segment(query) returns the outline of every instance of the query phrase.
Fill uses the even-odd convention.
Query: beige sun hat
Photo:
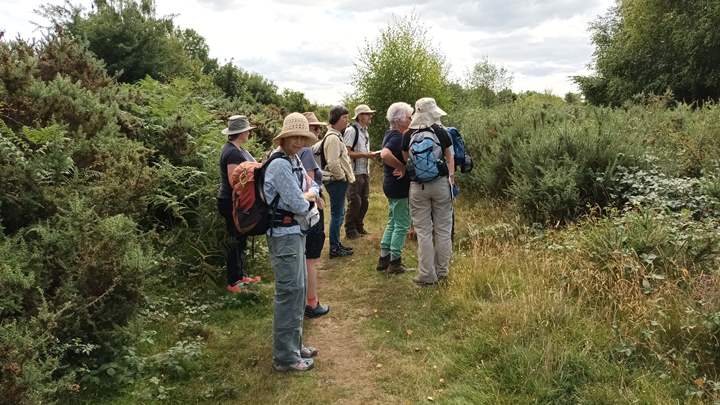
[[[412,120],[408,128],[415,129],[426,128],[438,122],[441,117],[447,115],[446,112],[439,108],[434,98],[424,97],[425,98],[418,99],[415,104],[415,112],[412,117]]]
[[[317,141],[317,137],[310,131],[307,118],[302,113],[294,112],[284,118],[282,130],[272,141],[279,146],[281,139],[297,136],[306,138],[306,144],[309,145]]]
[[[308,120],[308,124],[311,125],[327,126],[329,124],[326,122],[322,122],[317,119],[316,115],[312,112],[304,112],[303,115]]]
[[[223,135],[230,135],[237,134],[256,128],[255,126],[251,126],[247,117],[243,115],[234,115],[228,118],[228,127],[221,131]]]
[[[371,114],[375,113],[375,110],[370,109],[369,105],[363,104],[359,104],[361,105],[356,106],[354,110],[354,115],[351,119],[357,119],[358,115],[366,113]]]

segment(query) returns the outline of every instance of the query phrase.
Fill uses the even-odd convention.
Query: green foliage
[[[664,94],[668,88],[677,99],[687,102],[720,99],[720,35],[716,28],[720,22],[720,5],[716,2],[696,0],[679,3],[653,0],[634,0],[619,3],[591,26],[593,41],[596,47],[594,65],[597,75],[574,77],[587,100],[593,104],[618,105],[630,100],[637,95]]]
[[[153,266],[153,250],[143,242],[134,222],[125,216],[99,217],[92,208],[80,200],[74,200],[48,223],[34,226],[23,236],[26,241],[31,242],[29,260],[27,265],[34,275],[37,287],[43,292],[44,299],[52,312],[59,313],[55,335],[62,342],[76,341],[83,344],[92,344],[96,349],[91,353],[75,353],[69,356],[75,362],[81,362],[90,366],[111,356],[126,338],[119,328],[126,324],[136,313],[143,301],[142,287],[144,276]],[[33,314],[42,303],[34,301],[27,312]]]
[[[715,231],[716,225],[711,222],[697,222],[684,213],[668,214],[661,210],[649,208],[636,211],[631,211],[624,215],[600,219],[593,226],[588,228],[581,239],[581,251],[599,267],[619,276],[641,281],[644,287],[651,288],[652,280],[663,280],[667,277],[675,279],[682,279],[683,275],[682,271],[691,271],[697,274],[713,268],[720,244],[720,240]]]
[[[456,109],[462,109],[470,107],[486,107],[493,106],[502,102],[512,101],[512,92],[510,89],[513,79],[513,74],[504,67],[493,64],[486,57],[482,60],[474,65],[468,73],[460,90],[453,95],[452,102]]]
[[[23,322],[2,320],[0,324],[0,389],[0,396],[4,403],[21,404],[56,403],[57,398],[62,395],[76,393],[81,388],[76,384],[72,384],[72,373],[62,373],[61,359],[66,347],[57,344],[55,338],[52,333],[54,329],[54,315],[48,313],[46,308],[42,308],[40,313],[29,320]]]
[[[417,17],[411,15],[405,18],[396,18],[382,30],[379,37],[373,42],[367,42],[360,51],[353,79],[356,90],[353,104],[365,103],[379,112],[370,129],[373,141],[378,142],[388,125],[384,117],[386,109],[394,102],[403,101],[412,105],[421,97],[434,97],[439,106],[448,105],[450,100],[446,84],[447,67],[443,56],[433,47],[427,31],[421,24],[417,24]]]
[[[97,0],[92,11],[86,13],[81,7],[71,6],[47,6],[43,8],[47,17],[54,23],[66,29],[74,36],[87,42],[89,50],[105,62],[109,73],[124,82],[134,82],[148,76],[163,80],[176,76],[194,74],[198,68],[194,62],[207,63],[207,59],[203,61],[203,39],[196,33],[179,31],[180,37],[176,36],[172,17],[157,17],[153,0],[132,1]]]

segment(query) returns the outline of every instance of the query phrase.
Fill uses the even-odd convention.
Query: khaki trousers
[[[416,231],[418,244],[418,276],[421,281],[432,283],[437,282],[438,277],[447,276],[452,252],[452,239],[453,209],[450,185],[447,177],[443,176],[428,183],[411,182],[409,195],[412,223]]]

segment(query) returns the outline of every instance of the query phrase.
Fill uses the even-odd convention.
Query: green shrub
[[[716,231],[716,224],[711,221],[695,221],[686,213],[670,214],[658,209],[642,209],[629,212],[623,215],[599,219],[584,231],[580,240],[580,250],[583,255],[597,266],[620,277],[640,282],[649,289],[654,279],[682,279],[684,270],[696,274],[713,269],[720,249],[720,238]]]
[[[61,359],[66,349],[66,345],[58,344],[53,334],[54,326],[54,315],[47,313],[46,308],[41,308],[41,312],[27,321],[12,321],[4,320],[0,321],[0,397],[3,403],[14,404],[56,403],[59,396],[78,392],[80,387],[73,383],[73,374],[63,370]]]
[[[134,315],[143,301],[142,287],[144,276],[153,266],[154,257],[151,249],[139,234],[133,221],[122,215],[104,218],[97,215],[93,208],[81,200],[74,200],[47,224],[35,225],[23,236],[29,245],[31,255],[26,265],[33,273],[37,286],[42,292],[51,311],[61,313],[57,320],[56,337],[62,342],[78,341],[82,344],[91,344],[97,347],[90,356],[82,353],[70,355],[70,361],[81,361],[89,366],[108,359],[120,347],[125,338],[119,328],[126,324]],[[32,314],[42,303],[34,302],[25,312]]]
[[[513,158],[512,183],[509,188],[509,193],[523,209],[526,216],[534,221],[545,222],[567,221],[575,218],[586,211],[588,206],[605,206],[612,202],[606,188],[615,180],[615,171],[618,165],[639,163],[640,152],[638,147],[622,133],[613,128],[605,129],[599,126],[595,128],[584,123],[567,123],[562,127],[552,127],[548,130],[539,131],[517,147]]]

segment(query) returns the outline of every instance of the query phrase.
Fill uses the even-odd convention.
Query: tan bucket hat
[[[317,137],[310,131],[307,118],[301,113],[294,112],[284,118],[282,130],[272,141],[279,146],[281,139],[297,136],[306,138],[306,144],[309,145],[317,141]]]
[[[439,119],[447,114],[446,112],[439,108],[434,98],[424,97],[425,98],[418,99],[415,104],[415,112],[412,117],[412,120],[408,128],[416,129],[429,127],[435,123],[439,123]]]
[[[326,122],[322,122],[317,119],[316,115],[312,112],[304,112],[303,115],[308,120],[308,124],[311,125],[327,126],[329,124]]]
[[[222,130],[222,135],[230,135],[237,134],[256,128],[255,126],[251,126],[247,117],[243,115],[234,115],[228,118],[228,127]]]
[[[371,114],[375,113],[375,110],[370,109],[369,105],[363,104],[359,104],[361,105],[356,106],[354,110],[354,115],[351,119],[357,119],[358,115],[366,113]]]

